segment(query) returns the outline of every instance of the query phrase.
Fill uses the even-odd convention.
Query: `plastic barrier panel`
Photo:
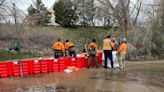
[[[102,52],[99,52],[97,58],[98,63],[101,64],[102,62]]]
[[[9,76],[13,76],[13,71],[12,67],[13,63],[14,62],[10,61],[8,63],[8,74]]]
[[[33,65],[32,63],[33,67],[33,73],[35,74],[39,74],[41,71],[40,64],[38,60],[34,60]]]
[[[20,66],[18,61],[13,61],[12,67],[13,71],[13,75],[17,77],[21,76],[20,75]]]
[[[70,62],[69,66],[77,66],[77,63],[75,58],[72,58]]]
[[[53,72],[53,63],[54,59],[50,58],[49,59],[51,60],[48,60],[48,70],[49,72]]]
[[[70,56],[68,57],[66,57],[64,58],[66,62],[66,66],[70,66],[71,64],[72,58],[74,57]]]
[[[88,63],[87,59],[88,61],[88,57],[86,56],[83,58],[85,59],[84,62],[84,67],[87,67],[88,66],[87,61]]]
[[[33,74],[33,68],[32,63],[33,65],[34,60],[21,60],[22,64],[22,69],[23,75]]]
[[[80,54],[80,57],[86,57],[87,55],[87,53],[84,53]]]
[[[41,59],[39,60],[41,68],[41,72],[43,73],[52,72],[52,68],[51,63],[52,63],[52,59],[48,58],[43,58],[45,59]]]
[[[0,62],[0,77],[3,78],[10,76],[12,76],[12,62]]]
[[[53,59],[52,64],[52,68],[53,72],[58,72],[59,70],[59,63],[58,59]]]
[[[84,57],[78,57],[76,58],[77,66],[78,68],[82,68],[85,67],[86,63],[86,58]]]
[[[67,63],[66,65],[67,62],[65,58],[60,58],[58,59],[59,61],[59,71],[64,71],[67,67]]]

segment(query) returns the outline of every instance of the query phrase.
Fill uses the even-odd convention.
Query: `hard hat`
[[[119,36],[118,41],[122,41],[124,39],[120,37]]]
[[[96,39],[92,39],[92,42],[96,42]]]
[[[123,38],[123,41],[126,41],[126,38]]]

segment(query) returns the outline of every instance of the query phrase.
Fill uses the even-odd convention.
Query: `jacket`
[[[114,47],[110,39],[108,38],[107,38],[103,40],[103,50],[112,50],[112,47]]]
[[[98,53],[98,47],[96,43],[92,42],[90,42],[87,47],[88,48],[91,46],[95,47],[96,53]]]
[[[61,42],[55,42],[52,47],[53,50],[62,50],[63,52],[64,48],[64,44]]]
[[[124,43],[122,43],[118,48],[118,53],[121,54],[126,54],[127,45]]]
[[[67,42],[65,45],[65,49],[69,49],[70,47],[74,46],[73,42]]]

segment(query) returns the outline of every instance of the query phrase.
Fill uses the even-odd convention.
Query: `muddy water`
[[[128,62],[127,67],[125,70],[114,69],[114,70],[99,68],[100,69],[92,68],[88,70],[89,69],[82,69],[76,72],[70,73],[71,74],[61,73],[53,73],[43,74],[32,76],[27,76],[22,78],[18,78],[14,77],[15,78],[10,78],[0,79],[0,92],[164,92],[164,61],[157,61],[153,62]]]

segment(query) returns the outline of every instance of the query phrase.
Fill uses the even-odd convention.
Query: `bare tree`
[[[95,24],[94,22],[95,16],[96,7],[95,2],[97,0],[73,0],[74,4],[77,8],[77,13],[79,17],[79,24],[83,26],[83,27],[90,26],[94,26]]]
[[[164,1],[162,0],[161,1],[161,8],[162,14],[161,15],[162,21],[162,25],[163,25],[164,25],[164,11],[163,12],[164,8]],[[164,31],[164,26],[161,27],[163,27],[162,31],[163,29]]]
[[[0,7],[4,2],[6,0],[0,0]]]
[[[122,30],[125,31],[126,36],[127,38],[127,33],[129,29],[130,31],[131,26],[134,24],[136,24],[138,17],[140,13],[142,2],[142,0],[137,0],[135,4],[133,2],[132,12],[131,10],[131,6],[130,6],[132,2],[130,1],[132,0],[98,0],[99,2],[105,6],[109,7],[110,11],[107,11],[109,15],[111,15],[117,19]],[[137,10],[137,14],[135,11],[136,15],[134,16],[136,16],[134,20],[132,17],[131,15],[135,12],[133,11]],[[133,20],[133,21],[132,23],[132,18]]]
[[[98,4],[97,5],[96,18],[97,20],[101,21],[104,27],[107,27],[114,26],[114,24],[117,24],[114,17],[112,16],[112,12],[110,8],[108,6],[104,6],[104,4],[100,3]]]

